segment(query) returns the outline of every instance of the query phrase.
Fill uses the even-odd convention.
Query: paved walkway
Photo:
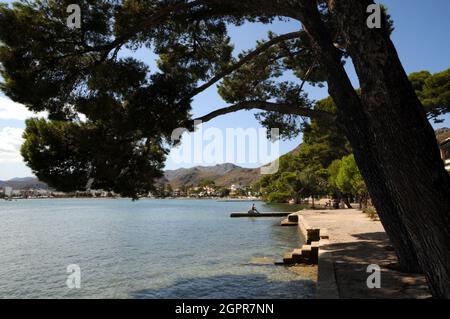
[[[396,263],[396,257],[380,222],[372,220],[360,211],[353,209],[341,209],[339,210],[310,210],[301,212],[308,224],[313,228],[327,228],[329,237],[328,243],[321,248],[321,257],[330,261],[327,267],[323,267],[319,264],[318,298],[331,296],[327,293],[321,294],[320,284],[322,279],[335,281],[335,296],[341,298],[425,298],[430,297],[424,276],[406,274],[386,268],[387,264]],[[366,282],[369,275],[366,268],[371,264],[378,264],[381,268],[381,288],[368,289]]]

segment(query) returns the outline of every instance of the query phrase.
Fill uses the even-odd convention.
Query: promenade
[[[356,209],[340,209],[338,210],[304,210],[299,213],[312,228],[326,229],[329,239],[320,241],[320,251],[318,271],[318,283],[317,298],[427,298],[431,296],[427,287],[424,276],[416,274],[407,274],[387,268],[389,265],[395,263],[397,259],[381,223],[370,219],[367,215]],[[367,285],[367,278],[371,275],[367,271],[367,267],[372,264],[379,265],[381,269],[381,288],[375,288],[369,289]]]

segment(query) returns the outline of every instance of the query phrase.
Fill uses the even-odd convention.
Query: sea
[[[316,281],[285,266],[274,265],[276,261],[280,261],[285,252],[301,246],[303,239],[297,227],[280,227],[280,218],[230,218],[230,212],[246,212],[253,202],[186,199],[143,199],[136,201],[125,199],[26,199],[0,202],[0,298],[210,298],[219,299],[242,298],[314,298]],[[300,208],[290,205],[270,205],[263,202],[255,202],[259,212],[294,211]]]

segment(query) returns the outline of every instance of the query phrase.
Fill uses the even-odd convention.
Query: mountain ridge
[[[228,187],[235,183],[244,186],[248,186],[255,182],[259,179],[259,168],[246,168],[230,163],[225,163],[223,164],[217,164],[213,166],[197,166],[190,168],[181,168],[173,170],[168,170],[164,171],[164,177],[158,182],[163,183],[168,183],[174,188],[178,188],[187,185],[198,185],[201,181],[206,179],[214,181],[217,186],[224,186]],[[18,190],[29,189],[49,189],[47,184],[38,180],[36,177],[17,177],[7,180],[0,180],[0,187],[8,186]]]
[[[210,166],[196,166],[189,168],[180,168],[172,170],[164,170],[164,177],[159,180],[159,183],[169,183],[174,189],[189,185],[198,185],[201,181],[206,179],[214,181],[217,186],[229,187],[233,184],[244,186],[249,186],[259,180],[260,176],[260,167],[256,168],[246,168],[230,163],[223,163]],[[40,181],[35,177],[24,177],[22,178],[16,177],[9,180],[3,181],[0,180],[0,187],[10,186],[16,189],[28,189],[32,188],[39,189],[49,189],[48,185]],[[435,130],[436,137],[439,143],[450,136],[450,128],[445,127]],[[297,154],[300,150],[300,145],[286,154]]]
[[[225,163],[223,164],[217,164],[213,166],[197,166],[190,168],[181,168],[174,170],[166,170],[162,182],[164,183],[168,183],[174,188],[179,188],[188,185],[198,185],[203,180],[213,180],[217,186],[221,186],[228,187],[234,184],[245,186],[249,186],[259,179],[259,168],[246,168],[230,163]]]

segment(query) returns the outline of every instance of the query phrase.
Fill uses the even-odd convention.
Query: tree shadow
[[[373,232],[369,233],[365,233],[353,234],[352,236],[358,239],[362,240],[381,241],[388,241],[388,238],[385,232]]]
[[[159,288],[152,288],[135,291],[130,293],[130,298],[143,299],[183,299],[187,298],[192,299],[201,299],[205,298],[216,299],[246,299],[269,298],[279,299],[302,298],[315,298],[315,281],[304,279],[297,279],[285,281],[277,280],[269,280],[266,275],[258,274],[252,274],[250,275],[221,275],[205,277],[184,278],[176,280],[173,284]]]
[[[336,280],[339,290],[339,294],[341,298],[421,298],[430,296],[425,277],[419,274],[411,274],[405,273],[391,269],[390,265],[397,263],[397,258],[384,232],[375,232],[371,233],[362,233],[352,235],[360,241],[341,243],[332,243],[322,247],[322,248],[333,253],[325,252],[322,257],[332,256],[334,263],[334,268]],[[381,288],[368,288],[367,281],[372,272],[368,272],[367,267],[372,264],[379,265],[381,270]]]

